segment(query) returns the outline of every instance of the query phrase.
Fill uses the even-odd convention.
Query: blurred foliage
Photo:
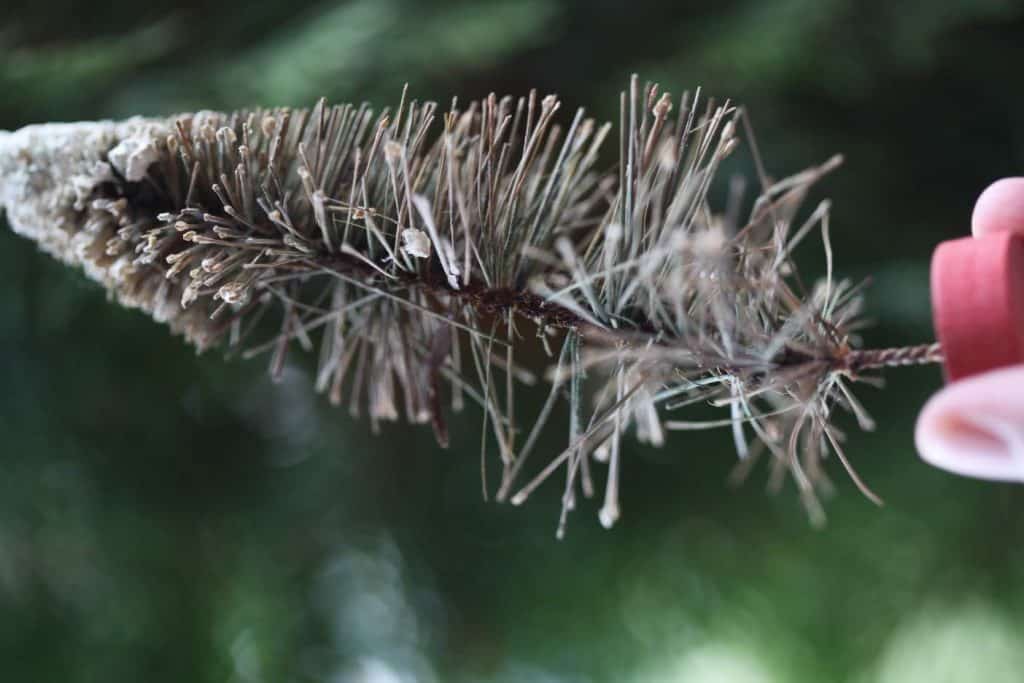
[[[142,316],[111,306],[98,289],[5,230],[0,235],[0,431],[0,661],[5,679],[39,681],[727,681],[1017,681],[1024,675],[1024,553],[1021,494],[1013,487],[957,480],[920,464],[911,446],[914,413],[940,381],[934,368],[893,372],[888,389],[863,395],[882,426],[873,434],[852,433],[848,452],[888,505],[876,510],[834,468],[838,489],[825,530],[810,529],[794,495],[765,496],[763,471],[738,490],[725,484],[734,457],[723,435],[678,436],[661,452],[635,448],[625,464],[624,521],[614,532],[600,531],[590,508],[576,514],[565,542],[554,541],[557,491],[521,510],[480,501],[476,422],[468,415],[450,451],[439,451],[423,431],[399,426],[378,437],[311,394],[307,367],[291,367],[283,385],[271,385],[258,363],[198,356]],[[695,87],[748,104],[770,172],[781,175],[843,151],[848,163],[824,188],[835,199],[833,233],[841,273],[874,277],[875,344],[914,342],[928,338],[927,259],[934,242],[966,231],[972,200],[988,181],[1024,167],[1024,90],[1015,86],[1024,54],[1024,4],[1007,0],[944,0],[904,3],[828,0],[617,2],[610,0],[356,0],[340,3],[152,1],[146,3],[7,0],[0,35],[0,129],[38,121],[110,117],[259,104],[309,104],[318,96],[392,103],[406,81],[414,97],[471,99],[491,92],[554,91],[610,120],[617,113],[617,93],[633,70],[673,91]]]

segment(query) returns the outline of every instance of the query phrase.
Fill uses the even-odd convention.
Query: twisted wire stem
[[[931,364],[943,362],[943,355],[940,343],[935,343],[906,347],[901,347],[881,349],[851,350],[846,358],[847,368],[853,372],[870,369]]]

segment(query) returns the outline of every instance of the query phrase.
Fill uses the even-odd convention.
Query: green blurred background
[[[0,679],[15,681],[280,682],[543,681],[730,681],[1018,681],[1024,679],[1024,508],[1017,488],[956,479],[921,464],[911,443],[914,415],[941,380],[935,368],[894,371],[884,392],[864,386],[860,395],[881,424],[874,434],[852,433],[847,452],[887,505],[880,510],[858,495],[835,462],[828,465],[838,485],[824,530],[811,528],[792,489],[768,496],[763,469],[738,489],[725,481],[735,459],[727,434],[676,435],[663,450],[632,447],[624,464],[623,521],[610,533],[598,527],[595,505],[574,514],[566,541],[554,540],[559,492],[548,486],[521,510],[480,501],[477,454],[479,418],[466,414],[449,451],[438,450],[427,431],[397,425],[379,437],[311,393],[308,365],[297,362],[280,386],[267,380],[262,362],[225,361],[216,351],[201,357],[144,316],[110,305],[98,288],[5,229],[0,242]],[[1024,168],[1024,3],[999,0],[941,0],[899,3],[822,0],[684,2],[510,0],[299,2],[5,0],[0,38],[0,129],[32,123],[268,104],[310,105],[318,96],[392,104],[406,81],[416,98],[559,92],[568,110],[583,105],[604,120],[616,117],[618,92],[634,70],[674,92],[697,86],[748,105],[770,172],[780,176],[844,152],[848,162],[820,191],[834,198],[833,237],[840,274],[875,277],[869,297],[873,345],[914,343],[930,339],[926,261],[935,242],[966,232],[973,200],[988,181]]]

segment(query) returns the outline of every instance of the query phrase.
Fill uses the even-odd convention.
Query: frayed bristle
[[[831,415],[837,406],[853,411],[864,428],[871,422],[846,386],[861,370],[886,364],[850,347],[862,304],[859,288],[833,279],[827,201],[798,222],[798,212],[811,186],[838,164],[838,158],[774,183],[760,171],[762,189],[743,219],[742,183],[734,183],[726,211],[713,211],[708,196],[721,164],[740,145],[741,110],[687,96],[674,100],[634,79],[622,99],[619,170],[604,174],[594,169],[609,129],[578,113],[562,121],[556,97],[495,98],[439,114],[435,104],[402,101],[394,112],[349,105],[195,114],[167,119],[34,126],[0,137],[1,200],[13,228],[67,262],[79,264],[126,305],[141,308],[202,349],[220,343],[270,355],[271,374],[280,376],[293,346],[318,353],[315,388],[374,424],[400,419],[431,425],[439,443],[448,444],[447,415],[472,400],[483,408],[482,458],[496,454],[501,469],[495,498],[518,504],[558,471],[564,473],[561,533],[578,496],[595,496],[597,471],[607,469],[599,518],[608,527],[621,516],[618,492],[624,434],[660,447],[671,430],[729,427],[744,470],[760,452],[769,456],[776,485],[790,472],[813,517],[820,517],[819,493],[827,484],[821,461],[832,451],[850,469]],[[529,421],[516,410],[515,387],[535,377],[520,361],[529,345],[544,347],[554,360],[549,399]],[[528,458],[557,400],[568,397],[568,446],[523,483]],[[802,290],[791,254],[812,231],[820,231],[826,248],[827,276],[809,292]],[[674,419],[673,409],[700,401],[727,409],[725,419],[702,422]],[[249,339],[266,311],[275,312],[278,332],[266,341]]]

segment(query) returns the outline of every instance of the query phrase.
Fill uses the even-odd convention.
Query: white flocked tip
[[[0,130],[0,171],[10,166],[11,161],[8,160],[13,158],[13,138],[14,134],[10,131]],[[0,173],[0,213],[1,215],[6,204],[5,199],[5,175]]]
[[[96,197],[96,189],[105,182],[138,182],[146,178],[167,151],[166,141],[175,119],[152,119],[138,117],[126,120],[30,125],[15,131],[0,131],[0,208],[11,230],[35,242],[42,250],[73,266],[80,267],[87,276],[104,286],[123,305],[144,310],[156,320],[169,323],[174,331],[181,331],[201,349],[206,346],[208,318],[203,312],[184,309],[193,290],[176,288],[162,272],[145,279],[139,267],[152,263],[151,258],[128,248],[118,231],[131,216],[125,213],[128,203]],[[222,287],[220,299],[227,303],[243,301],[248,291],[240,287]]]
[[[121,122],[108,121],[30,125],[15,131],[0,133],[0,203],[6,210],[8,222],[14,231],[36,241],[45,250],[67,261],[74,261],[69,241],[78,212],[96,184],[107,179],[111,171],[107,154],[125,142],[125,170],[135,176],[145,173],[145,166],[156,160],[148,149],[157,135],[167,135],[167,123],[138,117]]]

